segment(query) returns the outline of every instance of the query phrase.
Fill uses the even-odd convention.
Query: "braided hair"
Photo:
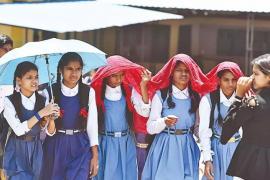
[[[188,87],[189,95],[191,99],[191,106],[189,112],[190,113],[195,113],[197,110],[199,106],[200,96],[197,92],[193,90],[190,83],[189,83]],[[166,99],[169,109],[171,109],[175,108],[175,102],[173,102],[172,95],[172,85],[173,85],[171,81],[167,89],[163,89],[162,92],[160,93],[164,93],[163,91],[165,91],[167,96],[167,101]]]
[[[65,66],[66,66],[71,62],[79,62],[80,66],[83,68],[84,65],[83,62],[82,58],[78,53],[74,52],[68,52],[63,55],[60,60],[57,67],[57,71],[56,92],[56,96],[54,97],[57,103],[58,101],[59,103],[59,99],[61,92],[61,72],[63,72]],[[83,85],[82,78],[82,74],[78,82],[79,86],[79,90],[78,92],[80,100],[81,103],[83,98],[84,98],[82,92],[81,94],[81,90]]]

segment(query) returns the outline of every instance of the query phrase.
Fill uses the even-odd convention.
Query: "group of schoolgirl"
[[[194,180],[199,179],[199,162],[201,153],[195,140],[196,135],[199,139],[205,165],[205,174],[203,178],[229,180],[234,177],[226,175],[226,171],[234,152],[241,138],[238,130],[225,146],[220,143],[223,121],[231,104],[235,101],[235,91],[238,78],[243,75],[238,65],[232,62],[222,62],[205,75],[192,58],[184,54],[174,55],[155,76],[151,77],[151,73],[141,66],[132,62],[121,56],[112,56],[107,59],[107,65],[98,70],[89,86],[82,83],[83,60],[79,54],[70,52],[63,55],[58,65],[57,72],[57,82],[52,85],[52,91],[44,90],[41,96],[38,92],[38,68],[30,62],[23,62],[18,65],[14,74],[14,87],[18,87],[11,96],[5,98],[4,107],[4,115],[12,130],[5,148],[3,167],[8,178],[12,180],[64,180],[87,179],[92,178],[98,180],[170,180],[174,179],[185,180]],[[40,136],[41,131],[45,131],[47,135],[44,141]],[[155,135],[152,142],[151,135]]]

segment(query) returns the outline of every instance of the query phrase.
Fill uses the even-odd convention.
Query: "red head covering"
[[[203,73],[200,68],[194,61],[192,58],[187,55],[183,54],[178,54],[174,56],[165,64],[165,65],[151,80],[158,84],[158,88],[156,89],[162,89],[168,87],[168,86],[170,82],[170,77],[173,72],[174,69],[177,62],[181,62],[185,64],[189,70],[190,74],[190,78],[192,89],[200,94],[205,93],[203,92],[207,91],[206,85],[203,89],[202,85],[207,82],[207,78]]]
[[[107,60],[107,65],[103,67],[100,68],[96,73],[91,83],[91,86],[95,89],[97,106],[102,106],[101,94],[102,90],[102,85],[104,78],[121,71],[124,72],[123,86],[126,93],[127,98],[126,98],[128,106],[131,112],[132,110],[133,112],[133,107],[130,100],[131,94],[131,87],[135,88],[136,91],[140,93],[140,89],[141,75],[143,69],[145,69],[145,68],[139,65],[134,63],[123,57],[116,55],[108,57]]]
[[[219,72],[224,71],[222,70],[227,70],[231,72],[236,79],[240,79],[239,78],[244,75],[243,74],[240,68],[237,63],[227,61],[223,61],[225,62],[220,63],[216,66],[209,72],[208,71],[207,75],[206,75],[209,80],[207,84],[208,87],[210,87],[210,91],[209,92],[217,89],[219,80],[218,76],[217,76]]]

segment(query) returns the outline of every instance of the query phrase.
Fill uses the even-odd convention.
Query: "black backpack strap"
[[[88,85],[82,84],[81,89],[82,87],[81,92],[83,96],[83,100],[82,98],[80,102],[81,102],[81,107],[85,107],[87,110],[88,111],[89,104],[89,100],[88,102],[89,98],[90,86]]]
[[[214,116],[215,108],[217,105],[218,115],[218,122],[220,126],[222,126],[223,120],[223,119],[220,112],[220,89],[218,89],[210,93],[211,108],[210,115],[210,119],[209,128],[213,129],[212,128],[214,123]]]
[[[216,98],[217,94],[216,96],[216,91],[214,91],[210,93],[211,108],[210,115],[210,119],[209,128],[212,129],[214,122],[214,116],[215,108],[217,103]]]

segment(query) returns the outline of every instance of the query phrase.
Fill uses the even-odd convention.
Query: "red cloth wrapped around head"
[[[131,87],[135,88],[136,91],[140,93],[140,89],[141,75],[143,69],[145,69],[144,67],[134,63],[123,57],[118,55],[114,55],[107,58],[107,65],[103,67],[100,68],[96,73],[91,83],[91,86],[95,89],[96,95],[96,102],[98,107],[102,106],[101,94],[102,90],[102,85],[104,78],[105,78],[111,75],[122,71],[124,74],[123,85],[127,96],[126,100],[127,100],[128,107],[130,111],[133,111],[133,107],[130,100],[131,94]],[[151,89],[152,85],[149,85],[150,89],[148,88],[150,93],[152,87]]]
[[[185,54],[178,54],[174,56],[165,64],[165,65],[152,79],[152,81],[159,85],[158,86],[157,90],[165,88],[170,84],[170,77],[174,69],[177,62],[181,62],[185,64],[189,70],[190,74],[190,79],[191,85],[193,90],[200,94],[202,94],[208,91],[208,87],[207,86],[203,86],[208,80],[200,68],[191,57]]]
[[[243,74],[240,68],[237,63],[227,61],[223,61],[225,62],[220,63],[207,73],[207,75],[206,75],[209,80],[206,86],[210,87],[210,91],[209,92],[217,89],[219,80],[218,73],[224,70],[227,70],[231,72],[236,79],[240,79],[239,78],[244,75]]]

